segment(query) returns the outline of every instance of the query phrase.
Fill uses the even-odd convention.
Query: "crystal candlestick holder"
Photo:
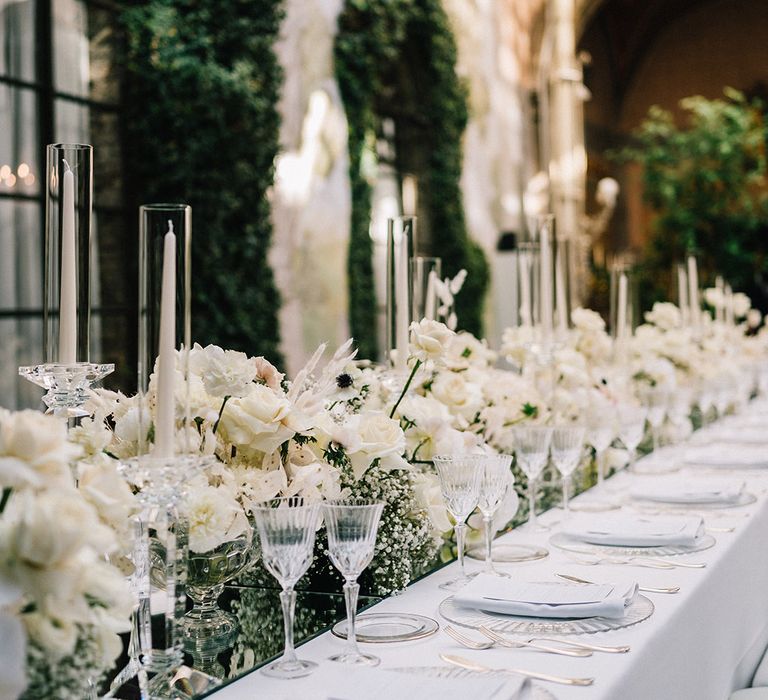
[[[86,362],[78,362],[70,364],[54,363],[19,367],[19,375],[48,391],[42,399],[48,408],[47,413],[67,418],[76,418],[90,415],[83,407],[93,385],[114,371],[114,364],[102,364]]]
[[[142,686],[142,675],[149,673],[157,674],[151,683],[152,691],[148,697],[168,697],[162,687],[183,662],[183,650],[181,624],[186,602],[185,591],[188,560],[188,525],[179,514],[178,507],[186,492],[186,485],[196,476],[202,473],[216,458],[197,455],[180,455],[166,458],[144,455],[120,462],[118,468],[123,478],[136,489],[141,511],[134,520],[134,569],[132,580],[138,604],[134,617],[135,658],[131,659],[123,675],[123,680],[137,674]],[[162,623],[153,630],[151,602],[162,610]]]

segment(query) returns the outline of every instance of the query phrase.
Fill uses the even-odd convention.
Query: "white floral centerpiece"
[[[0,586],[0,623],[4,662],[0,666],[0,687],[4,697],[44,698],[54,700],[85,697],[91,684],[95,685],[123,650],[119,633],[128,631],[132,600],[123,574],[105,558],[119,551],[120,544],[114,530],[104,523],[94,502],[103,492],[95,477],[89,481],[89,496],[76,488],[71,466],[81,455],[81,448],[67,440],[66,424],[59,419],[30,411],[14,412],[0,411]]]

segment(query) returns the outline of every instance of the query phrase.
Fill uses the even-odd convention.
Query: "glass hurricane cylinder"
[[[387,355],[396,372],[406,374],[408,346],[408,331],[411,320],[413,282],[411,264],[416,248],[416,217],[397,217],[388,220],[387,245],[386,290],[386,341]]]
[[[90,258],[93,178],[93,146],[82,144],[52,144],[47,146],[46,185],[46,224],[44,302],[44,339],[43,358],[45,363],[71,364],[89,361],[90,279]]]
[[[441,281],[441,257],[427,257],[417,256],[411,260],[412,292],[412,305],[411,320],[416,321],[423,319],[435,320],[437,316],[437,310],[440,304],[437,292],[436,282]]]
[[[141,205],[139,217],[139,264],[138,393],[142,398],[147,395],[160,344],[160,325],[163,267],[166,235],[170,230],[175,236],[175,335],[174,348],[183,350],[178,367],[186,380],[188,352],[191,342],[191,206],[184,204],[161,203]],[[139,454],[147,454],[150,449],[147,438],[149,431],[149,412],[141,412],[139,431],[140,437]],[[186,425],[188,421],[188,397],[185,392],[182,398],[184,406],[176,407],[176,414],[184,417]]]
[[[52,144],[47,147],[45,265],[43,313],[44,323],[42,365],[19,367],[19,375],[48,391],[43,398],[49,413],[73,419],[89,415],[83,407],[92,385],[114,370],[112,364],[95,364],[89,362],[91,220],[92,206],[92,146],[83,144]]]

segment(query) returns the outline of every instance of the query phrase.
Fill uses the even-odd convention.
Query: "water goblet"
[[[255,505],[252,510],[260,536],[263,562],[268,571],[278,580],[282,589],[280,596],[284,620],[285,640],[285,650],[281,658],[261,670],[265,675],[285,679],[309,675],[318,665],[314,662],[298,659],[294,650],[293,627],[296,594],[293,588],[312,563],[314,542],[320,515],[320,503],[310,502],[301,497],[275,499]]]
[[[438,473],[442,493],[447,509],[456,521],[454,529],[456,539],[460,574],[457,578],[440,585],[440,588],[448,590],[458,590],[471,579],[465,572],[464,554],[466,521],[479,502],[482,471],[479,455],[439,455],[432,458]]]
[[[516,460],[528,478],[528,491],[530,512],[526,529],[533,532],[545,531],[549,528],[537,525],[535,506],[537,480],[548,460],[550,444],[552,436],[552,429],[544,426],[516,426],[513,430]]]
[[[492,525],[493,517],[503,501],[513,481],[511,469],[511,456],[499,454],[478,455],[478,461],[482,470],[478,508],[482,514],[484,527],[485,561],[483,573],[508,578],[508,574],[497,571],[493,565],[492,556],[492,542],[493,538]]]
[[[570,515],[568,498],[571,478],[572,474],[578,465],[582,451],[586,432],[585,427],[570,425],[568,426],[555,426],[552,431],[551,452],[552,461],[562,477],[563,497],[563,508],[566,518]]]
[[[355,628],[357,603],[360,585],[356,582],[359,575],[369,564],[373,558],[377,531],[384,503],[363,499],[351,498],[324,502],[322,508],[328,536],[328,556],[345,579],[343,587],[347,614],[347,638],[346,649],[338,654],[331,656],[330,660],[353,665],[376,666],[381,662],[378,657],[362,653],[357,645]]]
[[[618,411],[619,429],[619,438],[624,445],[628,452],[629,458],[629,464],[628,469],[634,472],[637,448],[642,441],[644,435],[646,418],[646,410],[641,407],[628,404],[620,406]]]

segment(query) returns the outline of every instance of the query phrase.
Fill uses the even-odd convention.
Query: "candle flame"
[[[168,233],[173,233],[174,231],[174,229],[172,221],[169,218],[168,223]]]

